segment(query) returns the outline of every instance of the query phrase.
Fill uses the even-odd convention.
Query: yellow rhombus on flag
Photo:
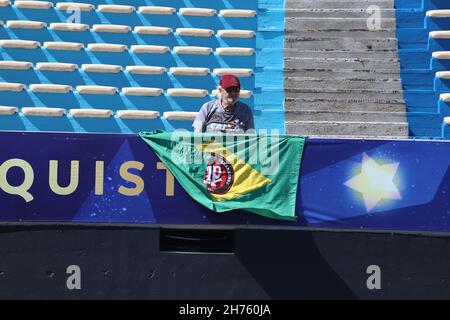
[[[236,155],[223,146],[214,142],[207,142],[196,146],[199,150],[205,153],[218,154],[223,157],[232,165],[234,172],[234,180],[232,185],[228,192],[224,194],[211,194],[214,201],[230,200],[246,194],[256,190],[271,183],[271,180],[261,174],[251,166],[245,162]]]

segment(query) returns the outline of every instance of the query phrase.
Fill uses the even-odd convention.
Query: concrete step
[[[286,111],[285,116],[287,122],[304,121],[328,121],[351,122],[393,122],[400,123],[407,122],[406,113],[404,112],[378,112],[356,111],[351,112],[339,111],[327,111],[305,110],[298,110],[294,111]]]
[[[408,140],[411,139],[407,136],[378,136],[374,137],[374,136],[352,135],[317,135],[311,134],[313,135],[308,135],[308,138],[332,139],[341,139],[362,140]],[[426,140],[429,141],[429,139]]]
[[[382,89],[389,89],[402,90],[401,80],[396,79],[382,79],[378,80],[368,79],[327,79],[326,77],[321,79],[306,77],[286,77],[285,80],[285,86],[288,87],[298,88],[296,87],[305,88],[309,88],[313,89],[319,87],[331,87],[335,89],[369,89],[373,88]]]
[[[292,17],[309,18],[313,17],[322,18],[363,18],[367,19],[373,16],[373,11],[366,9],[368,8],[354,9],[330,9],[326,8],[292,9],[289,8],[285,10],[285,17]],[[380,16],[384,18],[388,18],[392,19],[395,18],[395,9],[380,9]]]
[[[398,103],[403,102],[403,90],[381,90],[375,89],[371,90],[365,89],[345,89],[343,90],[326,87],[320,87],[315,89],[291,88],[285,88],[285,97],[293,99],[297,98],[312,99],[312,98],[319,99],[335,99],[360,100],[383,101],[390,103],[394,102]]]
[[[377,60],[388,59],[398,59],[398,55],[397,51],[393,50],[369,51],[370,50],[358,51],[342,51],[336,50],[332,51],[324,50],[307,50],[285,49],[284,52],[284,56],[286,59],[293,58],[336,58],[359,59],[369,59],[369,58]]]
[[[289,49],[310,50],[382,50],[397,50],[397,38],[382,38],[378,39],[376,38],[370,39],[362,38],[362,39],[347,37],[337,39],[335,38],[331,38],[313,39],[302,37],[291,36],[285,38],[285,48]]]
[[[306,18],[286,17],[285,20],[286,30],[310,30],[315,32],[320,31],[346,30],[357,31],[367,31],[371,29],[368,26],[369,20],[366,18],[320,18],[316,17]],[[378,30],[392,30],[396,28],[396,18],[380,18],[380,25]]]
[[[338,38],[347,38],[370,39],[391,38],[395,38],[395,29],[390,29],[373,31],[365,30],[338,30],[318,31],[310,32],[312,31],[299,30],[286,25],[285,33],[285,37],[289,39],[295,37],[304,39],[303,41],[319,40],[325,38],[329,39]]]
[[[295,82],[301,82],[305,81],[314,80],[333,81],[333,82],[349,80],[370,82],[370,81],[383,83],[392,81],[393,82],[400,82],[400,78],[397,73],[387,74],[376,73],[348,72],[342,72],[341,70],[337,70],[328,72],[317,72],[318,75],[312,76],[312,72],[316,72],[314,70],[310,73],[306,72],[301,76],[291,76],[290,72],[285,72],[285,83],[290,81]]]
[[[309,69],[340,69],[363,70],[369,70],[381,68],[400,69],[400,63],[398,59],[383,60],[365,59],[332,58],[306,58],[301,57],[297,58],[289,58],[285,59],[285,68],[294,69],[292,68]]]
[[[400,79],[400,70],[396,68],[394,69],[384,69],[362,70],[340,69],[323,69],[289,68],[285,68],[284,71],[285,77],[302,77],[325,78],[331,79],[338,78],[349,78],[368,79],[389,78]]]
[[[395,122],[388,123],[384,122],[355,122],[323,121],[296,121],[294,122],[286,122],[286,133],[289,134],[304,135],[308,136],[312,135],[317,136],[325,135],[340,136],[344,135],[349,136],[364,136],[377,137],[381,136],[386,137],[392,136],[401,137],[401,136],[408,137],[408,123],[402,122],[397,123]]]
[[[305,110],[324,111],[357,112],[405,112],[406,109],[404,101],[398,101],[394,100],[390,101],[373,99],[344,99],[334,98],[336,99],[326,98],[323,99],[315,98],[310,99],[306,98],[285,98],[285,111],[292,111]]]
[[[376,6],[381,9],[393,9],[393,0],[316,0],[318,1],[310,0],[286,0],[286,8],[293,9],[297,8],[300,9],[317,9],[321,8],[334,9],[366,9],[372,6]]]

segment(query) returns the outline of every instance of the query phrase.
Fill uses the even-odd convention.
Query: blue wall
[[[222,29],[243,29],[256,31],[256,37],[252,39],[222,38],[215,36],[210,38],[182,37],[175,34],[167,36],[143,35],[132,32],[124,34],[97,33],[90,30],[83,32],[72,32],[54,31],[47,28],[39,30],[23,30],[0,27],[0,39],[16,39],[46,41],[68,41],[82,43],[87,47],[79,52],[47,50],[43,47],[33,50],[0,48],[2,60],[30,61],[34,64],[38,62],[65,62],[76,63],[80,68],[83,63],[99,63],[120,65],[124,68],[130,65],[144,65],[170,67],[180,66],[213,68],[254,68],[254,76],[240,79],[244,89],[255,91],[252,98],[242,100],[253,108],[257,128],[279,129],[284,132],[283,50],[284,44],[284,0],[241,1],[237,0],[212,0],[207,2],[196,0],[137,0],[103,1],[91,0],[82,2],[96,4],[122,4],[135,6],[148,5],[172,6],[177,9],[183,7],[206,7],[218,10],[230,8],[258,10],[256,18],[224,18],[218,14],[213,17],[191,17],[175,14],[170,16],[156,15],[102,13],[98,11],[81,12],[81,24],[124,24],[132,27],[141,25],[170,27],[174,30],[179,27],[207,28],[216,31]],[[157,97],[141,97],[120,95],[80,95],[77,91],[67,94],[56,94],[34,93],[28,90],[19,93],[0,92],[0,105],[26,107],[91,108],[111,109],[115,111],[124,109],[155,110],[162,114],[166,111],[197,111],[204,102],[214,98],[210,96],[203,98],[177,98],[164,95]],[[73,86],[74,91],[77,85],[106,85],[120,88],[136,86],[163,88],[202,88],[211,92],[218,84],[218,77],[212,74],[206,77],[175,76],[168,72],[163,75],[139,75],[122,72],[118,74],[86,73],[80,69],[71,73],[31,70],[26,71],[0,70],[0,81],[22,83],[26,85],[37,83],[67,84]],[[113,132],[126,133],[157,129],[173,130],[180,127],[191,128],[191,122],[169,121],[165,119],[149,120],[93,119],[75,119],[69,115],[61,118],[27,117],[21,114],[13,116],[0,116],[0,130],[91,132]],[[92,52],[87,49],[88,43],[108,43],[132,45],[138,44],[162,45],[171,47],[183,45],[217,47],[235,46],[256,48],[256,55],[247,57],[217,56],[214,51],[210,56],[178,55],[171,51],[166,54],[136,54],[130,51],[119,53],[108,53]],[[20,9],[14,6],[0,8],[0,20],[31,20],[47,22],[66,22],[71,13],[63,12],[55,8],[48,10]]]

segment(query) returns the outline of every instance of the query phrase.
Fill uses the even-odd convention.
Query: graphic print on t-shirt
[[[240,116],[234,113],[220,112],[215,112],[207,122],[206,127],[206,132],[242,132],[246,131],[245,124],[240,117]]]

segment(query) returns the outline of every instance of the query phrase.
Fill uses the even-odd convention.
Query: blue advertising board
[[[448,171],[450,160],[450,143],[442,141],[321,139],[307,139],[300,172],[296,209],[298,219],[294,221],[282,221],[265,218],[241,211],[218,213],[208,210],[193,200],[185,190],[178,184],[146,143],[138,135],[110,134],[3,132],[0,137],[0,222],[89,222],[116,223],[228,225],[271,225],[328,228],[442,231],[450,231],[450,177]]]

